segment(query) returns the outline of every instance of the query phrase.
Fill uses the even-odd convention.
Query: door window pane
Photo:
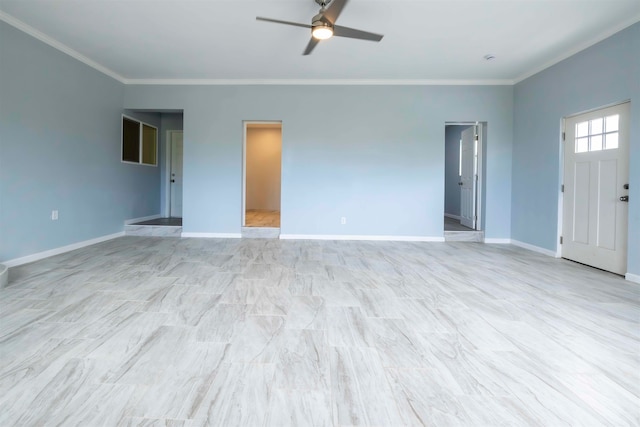
[[[606,132],[611,132],[620,130],[619,129],[619,115],[612,115],[614,116],[610,116],[606,117]]]
[[[577,153],[588,152],[589,150],[589,144],[588,137],[584,137],[586,138],[577,138],[576,141],[576,147],[575,152]]]
[[[588,136],[589,132],[589,122],[583,122],[576,124],[576,135],[577,137],[581,137]]]
[[[608,149],[614,149],[618,148],[618,137],[619,115],[611,115],[613,116],[601,117],[582,122],[576,124],[575,147],[575,153],[583,153],[593,151],[598,151]]]

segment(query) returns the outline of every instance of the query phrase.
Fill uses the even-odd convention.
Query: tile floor
[[[259,227],[280,228],[280,211],[262,210],[246,210],[245,215],[245,227]]]
[[[468,243],[417,243],[188,239],[124,237],[11,269],[9,286],[0,292],[0,426],[334,426],[370,425],[497,426],[628,426],[640,424],[640,286],[604,272],[509,246]]]

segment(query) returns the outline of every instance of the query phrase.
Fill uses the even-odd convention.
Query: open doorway
[[[279,237],[280,225],[281,177],[282,139],[282,122],[257,122],[247,121],[245,125],[244,156],[243,215],[242,223],[243,227],[243,236],[250,237]]]
[[[446,241],[484,241],[484,234],[482,230],[482,198],[483,160],[482,156],[484,143],[485,124],[478,122],[459,122],[445,124],[445,194],[444,233]]]

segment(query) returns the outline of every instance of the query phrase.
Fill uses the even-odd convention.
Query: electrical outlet
[[[54,220],[52,221],[58,220],[58,210],[52,210],[51,215],[51,220]]]
[[[341,217],[341,221],[340,221],[342,225],[345,225],[347,222],[346,217]]]

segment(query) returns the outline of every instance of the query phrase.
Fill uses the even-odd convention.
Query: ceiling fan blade
[[[268,18],[260,17],[256,17],[256,20],[269,22],[283,24],[301,27],[306,28],[312,28],[311,25],[299,23],[288,21],[279,20]]]
[[[333,29],[334,29],[334,36],[344,37],[365,40],[373,41],[377,42],[381,41],[384,36],[382,35],[368,32],[347,27],[339,26],[335,25]]]
[[[334,24],[338,18],[346,4],[347,4],[348,0],[332,0],[331,2],[323,14],[324,18],[330,21],[331,24]]]
[[[319,42],[319,40],[314,38],[312,36],[304,52],[303,51],[303,55],[309,55],[315,47]]]

